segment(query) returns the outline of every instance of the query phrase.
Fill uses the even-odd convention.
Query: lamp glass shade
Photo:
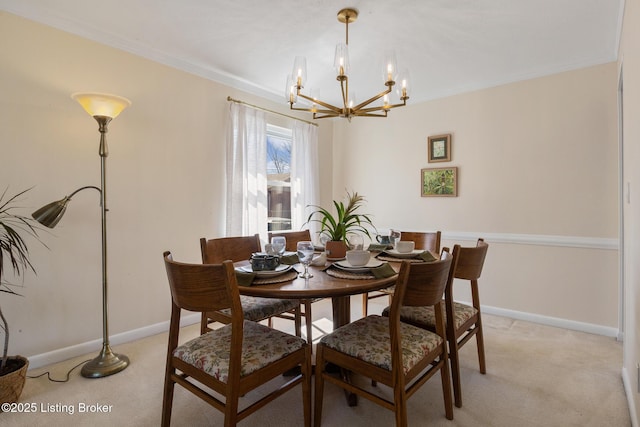
[[[71,200],[68,196],[60,200],[52,202],[35,211],[32,215],[34,219],[43,225],[49,228],[54,228],[60,220],[64,214],[69,201]]]
[[[395,51],[391,50],[387,50],[384,55],[383,66],[383,74],[384,82],[397,81],[398,73],[397,67],[397,63]]]
[[[128,99],[116,95],[97,93],[75,93],[70,96],[75,100],[80,103],[83,108],[92,116],[102,116],[109,117],[112,119],[116,117],[126,108],[132,104]]]
[[[295,84],[291,75],[288,75],[287,77],[285,93],[285,97],[287,102],[292,103],[296,103],[297,101],[297,95],[296,84]]]
[[[307,79],[307,75],[306,58],[302,56],[296,56],[294,62],[292,73],[292,78],[294,83],[298,86],[303,87]]]
[[[348,46],[342,43],[336,45],[334,60],[334,69],[337,76],[348,76],[350,71],[349,57],[348,52]]]
[[[404,97],[408,98],[410,94],[411,88],[410,82],[411,80],[410,72],[406,69],[403,69],[398,76],[398,81],[396,85],[396,91],[398,95],[401,99]]]

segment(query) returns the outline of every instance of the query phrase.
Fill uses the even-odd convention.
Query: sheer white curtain
[[[226,236],[252,235],[258,233],[264,241],[267,237],[267,174],[266,165],[267,151],[265,115],[262,111],[233,102],[230,105],[227,133],[227,219]]]
[[[290,172],[291,180],[291,202],[292,230],[301,230],[307,219],[311,208],[307,208],[308,205],[318,205],[319,199],[318,131],[318,127],[301,121],[296,121],[293,128]],[[306,225],[310,230],[312,238],[316,238],[317,226],[312,222]]]

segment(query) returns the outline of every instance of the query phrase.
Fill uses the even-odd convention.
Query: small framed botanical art
[[[421,196],[424,197],[436,196],[453,197],[457,197],[457,167],[448,167],[446,168],[429,168],[421,169]]]
[[[428,137],[428,163],[437,162],[442,162],[451,161],[451,134],[447,134],[443,135],[432,136]]]

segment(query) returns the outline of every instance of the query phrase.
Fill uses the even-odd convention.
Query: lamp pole
[[[94,119],[98,122],[100,135],[99,153],[101,161],[101,184],[100,188],[93,186],[82,187],[60,200],[50,203],[34,212],[33,217],[45,226],[52,228],[58,223],[66,210],[66,207],[72,196],[78,192],[88,188],[92,188],[100,191],[101,219],[102,286],[103,338],[102,350],[98,356],[85,364],[81,371],[81,375],[88,378],[100,378],[117,373],[125,369],[129,364],[129,359],[124,355],[116,354],[111,350],[109,342],[108,317],[108,283],[107,260],[107,224],[106,215],[107,211],[106,190],[106,159],[108,155],[108,148],[106,138],[109,122],[114,118],[124,109],[130,105],[130,101],[119,96],[93,93],[79,93],[72,95]]]
[[[125,356],[116,354],[111,350],[109,341],[108,318],[108,282],[107,259],[107,225],[106,176],[106,159],[108,156],[108,148],[106,140],[106,134],[108,131],[108,124],[112,118],[106,116],[94,115],[94,119],[99,123],[100,141],[99,153],[101,161],[101,187],[100,191],[101,203],[101,234],[102,256],[102,290],[103,332],[103,346],[99,355],[95,358],[84,365],[81,371],[82,376],[90,378],[98,378],[114,374],[121,371],[127,367],[129,363],[129,359]]]

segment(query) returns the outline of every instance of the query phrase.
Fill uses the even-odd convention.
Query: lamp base
[[[127,356],[113,353],[108,344],[105,344],[100,354],[95,358],[87,363],[82,367],[81,374],[83,377],[90,378],[99,378],[115,374],[125,369],[129,364],[129,360]]]

